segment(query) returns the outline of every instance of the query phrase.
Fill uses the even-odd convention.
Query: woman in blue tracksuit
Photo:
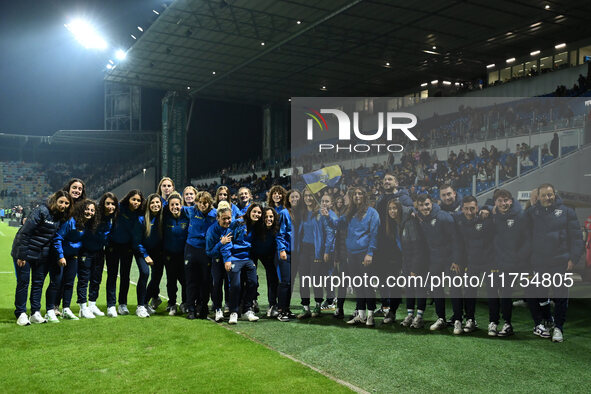
[[[206,253],[211,259],[211,264],[212,286],[211,295],[214,311],[215,309],[215,321],[218,322],[222,321],[224,317],[224,313],[222,309],[222,291],[224,280],[227,284],[227,274],[225,270],[221,253],[221,247],[231,241],[230,231],[229,227],[233,219],[231,210],[229,204],[225,202],[218,204],[216,215],[217,222],[210,226],[206,234]],[[229,293],[227,290],[226,295],[229,301]]]
[[[231,241],[221,246],[221,252],[225,270],[228,274],[230,293],[230,315],[229,324],[236,324],[239,312],[242,286],[241,274],[244,272],[246,279],[246,289],[244,297],[244,305],[251,306],[256,294],[257,283],[256,268],[254,263],[250,258],[253,228],[260,219],[262,214],[262,211],[259,204],[252,204],[250,211],[250,215],[246,215],[245,220],[239,219],[230,223],[229,234],[231,237]],[[259,320],[251,307],[245,312],[245,316],[250,322]]]
[[[365,274],[371,274],[373,267],[371,266],[377,242],[377,234],[380,221],[379,215],[375,209],[369,206],[367,194],[363,188],[359,187],[355,187],[352,191],[352,199],[351,204],[346,216],[347,220],[347,228],[346,247],[348,255],[348,266],[350,271],[355,275],[362,276]],[[346,323],[351,324],[359,324],[363,323],[369,326],[374,326],[374,320],[373,312],[376,308],[375,291],[369,288],[359,288],[356,308],[359,313]]]
[[[330,255],[334,250],[334,246],[335,224],[329,218],[328,210],[325,207],[321,210],[326,214],[320,214],[318,205],[314,196],[307,187],[303,192],[304,211],[299,226],[299,241],[298,270],[300,278],[300,293],[302,301],[303,311],[298,317],[300,319],[311,317],[318,317],[321,313],[321,304],[323,300],[323,291],[322,287],[314,287],[314,293],[316,305],[313,311],[310,310],[310,288],[304,285],[303,276],[320,277],[326,275],[327,267]]]
[[[184,206],[194,206],[196,201],[196,197],[198,193],[197,189],[191,185],[184,188],[182,198],[183,196],[183,202]]]
[[[174,182],[171,178],[167,177],[163,177],[159,182],[156,193],[160,195],[161,201],[164,208],[168,199],[173,192],[175,192],[175,187]]]
[[[167,288],[168,302],[167,311],[170,316],[177,315],[177,308],[176,304],[178,287],[177,282],[181,284],[181,297],[182,303],[186,305],[186,292],[184,262],[184,252],[190,220],[182,206],[182,197],[177,192],[173,192],[168,199],[167,204],[162,216],[163,236],[163,255],[167,278]]]
[[[254,226],[254,233],[251,253],[252,259],[256,265],[259,259],[265,269],[267,281],[267,286],[268,306],[267,317],[277,317],[279,313],[277,303],[277,297],[278,277],[274,261],[276,253],[276,238],[279,228],[279,218],[276,210],[270,207],[267,207],[262,210],[262,218],[257,225]]]
[[[337,276],[342,272],[347,270],[348,265],[346,244],[347,230],[348,226],[346,214],[350,206],[352,198],[352,189],[349,189],[343,198],[343,205],[340,210],[341,213],[337,221],[335,238],[334,269],[333,274],[334,272]],[[337,290],[337,303],[333,317],[336,319],[344,319],[344,303],[346,299],[347,288],[343,283]]]
[[[238,191],[238,203],[239,215],[240,217],[244,216],[246,212],[252,201],[252,194],[249,188],[245,187],[241,187]]]
[[[84,263],[90,268],[90,276],[88,294],[88,309],[92,312],[94,316],[104,316],[104,313],[96,306],[103,272],[105,256],[104,249],[108,243],[113,224],[119,212],[119,205],[117,197],[112,192],[107,192],[100,198],[96,213],[97,221],[97,225],[95,231],[85,231],[82,241],[82,254]]]
[[[186,244],[184,248],[184,270],[186,279],[187,319],[193,319],[197,318],[196,307],[199,306],[198,317],[205,320],[208,314],[208,305],[211,282],[211,260],[206,253],[206,236],[208,229],[216,222],[216,211],[213,207],[213,199],[208,192],[201,192],[197,194],[196,205],[192,207],[184,207],[183,209],[189,220],[188,234],[186,240]]]
[[[60,270],[55,260],[55,252],[52,246],[53,237],[65,219],[69,217],[72,204],[72,199],[68,193],[60,190],[52,195],[46,204],[41,205],[33,210],[15,237],[12,248],[11,255],[13,259],[17,281],[15,296],[15,315],[17,319],[17,324],[23,326],[33,323],[44,323],[47,321],[40,315],[42,288],[48,272],[53,272],[54,279],[58,276]],[[26,311],[26,304],[29,285],[31,281],[30,301],[31,305],[31,316],[29,321]],[[49,285],[57,290],[57,282],[53,279]],[[52,305],[46,300],[48,311],[54,309]]]
[[[274,208],[276,212],[280,213],[279,212],[284,209],[286,200],[287,192],[282,186],[278,185],[273,185],[270,189],[268,193],[267,200],[267,206]]]
[[[330,193],[325,193],[320,200],[320,208],[319,213],[325,228],[324,235],[324,243],[323,247],[325,248],[323,259],[322,275],[332,276],[335,268],[334,261],[335,253],[336,235],[339,219],[336,213],[332,210],[333,202],[333,197]],[[330,309],[334,307],[335,295],[334,289],[327,287],[325,290],[326,294],[326,298],[322,306],[323,310],[325,308]]]
[[[281,321],[286,322],[296,317],[290,310],[291,295],[292,293],[291,284],[291,264],[292,248],[295,244],[294,239],[294,219],[297,215],[299,203],[301,195],[297,190],[291,190],[287,192],[286,201],[286,208],[279,213],[279,230],[276,239],[277,252],[275,256],[275,264],[279,280],[278,289],[278,307],[279,315],[276,317]]]
[[[162,238],[161,215],[163,210],[160,197],[156,192],[148,196],[144,214],[139,217],[141,232],[141,238],[138,242],[137,249],[139,252],[139,258],[142,258],[151,269],[151,276],[147,287],[145,299],[146,311],[149,315],[153,314],[162,301],[159,296],[159,288],[164,269],[164,265],[162,257]],[[142,317],[146,317],[143,309],[139,309],[138,316]]]
[[[112,317],[117,317],[118,313],[122,315],[130,314],[127,305],[127,298],[130,282],[130,275],[131,265],[134,253],[134,240],[139,238],[138,234],[142,231],[139,222],[139,217],[142,213],[145,200],[140,190],[133,189],[121,200],[118,215],[114,224],[109,244],[106,249],[107,281],[106,285],[107,295],[107,316]],[[145,289],[150,270],[136,259],[140,273],[137,288],[138,298],[145,294]],[[119,306],[116,311],[116,286],[119,267],[120,266]]]
[[[62,316],[66,319],[78,320],[78,317],[71,311],[70,307],[76,276],[78,276],[78,286],[77,290],[78,302],[80,306],[80,317],[87,318],[95,318],[94,314],[87,308],[86,301],[86,293],[88,282],[90,275],[90,269],[81,253],[83,236],[87,232],[93,232],[96,228],[96,202],[86,199],[75,205],[73,216],[66,221],[59,229],[54,238],[54,246],[57,253],[59,266],[63,267],[61,281],[62,286],[63,304]],[[47,313],[49,322],[59,322],[52,310]],[[50,295],[55,298],[58,294],[54,293]]]
[[[240,210],[236,205],[231,202],[229,190],[227,186],[219,186],[216,191],[214,204],[214,208],[218,208],[219,202],[224,201],[228,202],[230,204],[230,208],[232,213],[232,219],[234,220],[241,215]]]

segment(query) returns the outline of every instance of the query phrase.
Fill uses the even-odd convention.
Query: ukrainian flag
[[[341,179],[342,173],[341,169],[339,165],[333,165],[335,166],[326,167],[316,171],[310,173],[304,174],[302,176],[310,191],[315,194],[321,190],[326,187],[335,187]]]

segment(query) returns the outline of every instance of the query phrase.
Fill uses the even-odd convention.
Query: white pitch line
[[[0,274],[15,274],[15,272],[13,271],[9,272],[0,272]]]

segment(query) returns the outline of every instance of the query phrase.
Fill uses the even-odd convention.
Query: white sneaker
[[[454,325],[453,334],[455,335],[459,335],[463,333],[462,322],[459,320],[455,320]]]
[[[411,325],[413,321],[413,315],[411,314],[407,314],[407,315],[400,324],[401,326],[406,327],[412,326]]]
[[[120,304],[118,307],[118,313],[121,315],[128,315],[129,313],[129,311],[126,304]]]
[[[88,307],[91,312],[94,316],[105,316],[105,314],[96,306],[96,302],[90,301],[88,303]]]
[[[445,319],[441,318],[438,318],[435,323],[430,326],[430,330],[433,331],[441,330],[442,329],[446,327],[446,323]]]
[[[558,328],[554,328],[552,338],[552,342],[563,342],[563,335],[562,330]]]
[[[45,318],[48,322],[53,323],[58,323],[60,322],[56,315],[54,310],[52,309],[50,310],[48,310],[45,316]]]
[[[490,322],[488,328],[488,336],[498,336],[498,326],[496,323],[492,322]]]
[[[40,324],[45,323],[48,321],[42,317],[39,311],[38,311],[31,315],[31,316],[29,320],[31,324]]]
[[[245,313],[245,317],[251,322],[254,322],[259,320],[259,317],[251,310],[250,310]]]
[[[385,316],[384,321],[383,319],[383,324],[389,324],[394,323],[395,319],[395,316],[390,312],[392,311],[388,311]],[[412,317],[411,315],[411,319],[412,321]]]
[[[154,310],[150,304],[148,304],[145,306],[147,311],[150,316],[154,315],[156,311]]]
[[[70,308],[64,307],[62,310],[62,315],[64,319],[75,320],[79,320],[79,318],[72,312]]]
[[[239,315],[235,312],[234,312],[230,314],[230,318],[229,319],[228,324],[237,324],[238,316]]]
[[[114,318],[118,316],[115,305],[107,308],[107,315],[108,317],[112,317]]]
[[[94,319],[95,317],[94,315],[86,305],[86,303],[82,304],[78,304],[80,305],[80,310],[79,314],[80,318]]]
[[[222,309],[216,309],[215,314],[215,322],[219,322],[223,321],[224,317],[224,315]]]
[[[413,320],[410,326],[410,327],[415,329],[419,329],[424,327],[425,323],[422,316],[420,315],[416,315]]]
[[[374,317],[374,311],[370,310],[368,313],[366,321],[366,326],[372,327],[375,326]],[[389,313],[389,312],[390,311],[386,312]]]
[[[477,324],[475,320],[473,319],[468,319],[463,329],[463,330],[465,333],[469,333],[475,331],[477,327]]]
[[[278,317],[279,313],[276,306],[274,305],[269,308],[267,312],[267,317],[272,318]]]
[[[28,316],[25,312],[24,312],[20,314],[16,322],[17,325],[22,326],[27,326],[31,324]]]
[[[137,307],[136,311],[136,315],[141,318],[145,318],[150,317],[150,316],[145,306],[141,305]]]
[[[169,316],[175,316],[177,313],[177,308],[176,303],[175,305],[169,306],[167,307],[166,311],[167,311]]]

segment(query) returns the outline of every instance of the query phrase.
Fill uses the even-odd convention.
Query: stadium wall
[[[156,171],[155,167],[150,167],[152,168],[147,168],[145,174],[141,173],[130,179],[111,191],[121,200],[126,194],[128,192],[133,189],[137,189],[141,190],[145,198],[156,190]],[[177,185],[177,188],[181,188],[181,192],[184,187]]]

